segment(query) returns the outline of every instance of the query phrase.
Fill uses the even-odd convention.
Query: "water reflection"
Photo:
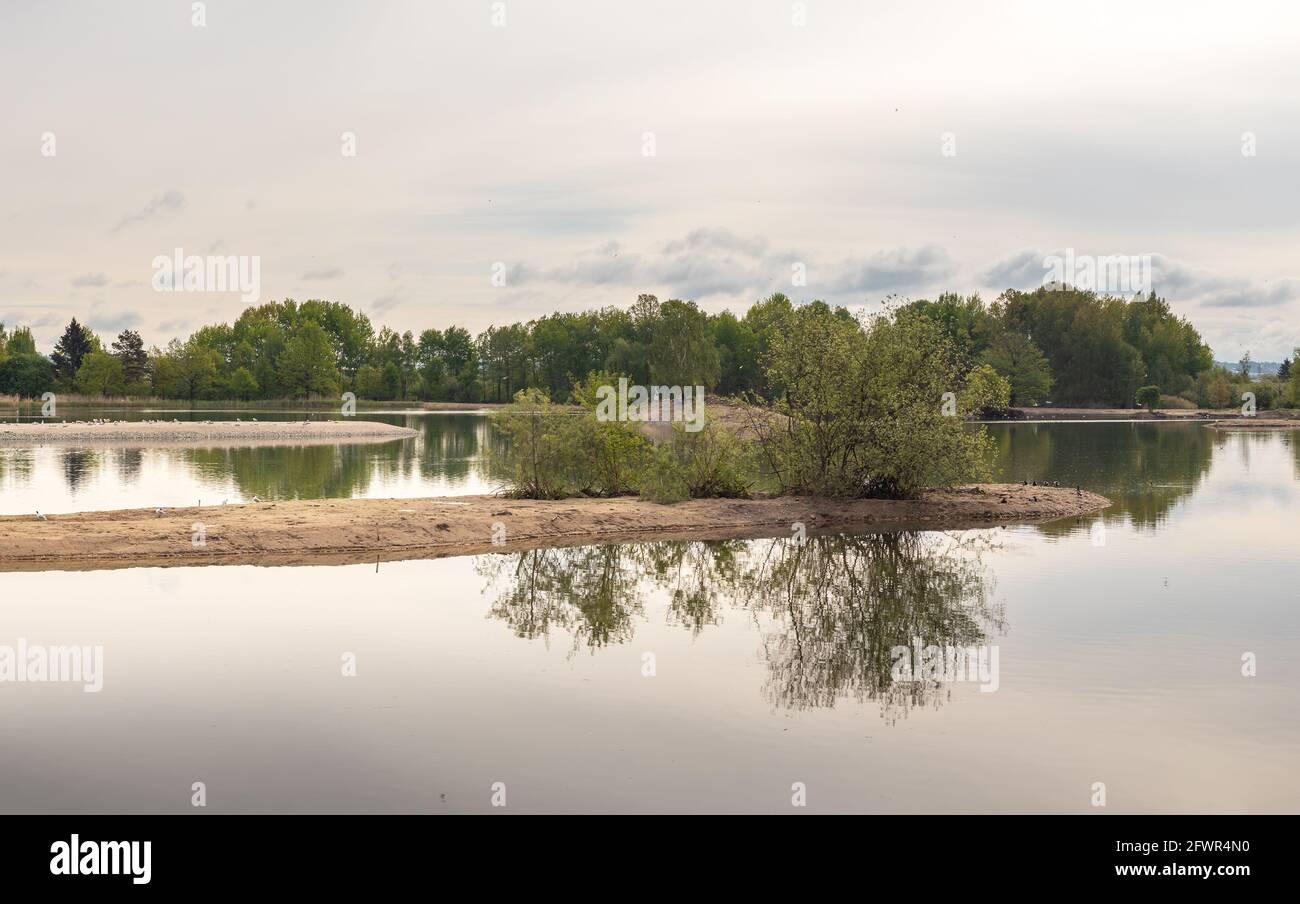
[[[434,415],[370,415],[366,418],[408,427],[419,431],[412,439],[373,443],[225,447],[159,446],[20,447],[0,448],[0,513],[55,512],[193,504],[197,499],[297,499],[422,496],[493,491],[496,485],[488,473],[487,450],[497,439],[483,415],[438,414]]]
[[[476,568],[487,581],[491,616],[505,622],[518,637],[550,643],[559,635],[566,635],[570,654],[630,642],[645,614],[647,597],[658,590],[667,596],[667,621],[697,635],[731,611],[745,612],[759,624],[762,637],[760,656],[768,671],[763,694],[774,707],[795,710],[833,707],[839,699],[875,700],[890,721],[919,705],[937,706],[948,694],[941,680],[893,681],[891,648],[910,645],[918,636],[927,645],[970,647],[1006,631],[1001,609],[989,603],[992,580],[985,573],[980,556],[992,544],[993,532],[943,533],[898,532],[885,534],[816,536],[799,543],[790,539],[703,542],[679,541],[538,550],[482,558]]]
[[[1108,521],[1128,518],[1135,526],[1152,528],[1164,522],[1172,508],[1194,491],[1209,471],[1216,449],[1224,447],[1225,436],[1201,423],[1173,424],[1133,422],[1114,424],[1084,423],[995,425],[989,429],[998,445],[997,478],[1010,482],[1058,482],[1063,486],[1080,486],[1108,497],[1115,504],[1104,513]],[[1044,533],[1059,535],[1074,529],[1071,521],[1042,526]]]

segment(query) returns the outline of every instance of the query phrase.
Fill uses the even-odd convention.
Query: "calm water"
[[[0,684],[0,812],[191,811],[192,783],[206,782],[209,811],[490,812],[494,783],[504,783],[508,811],[793,811],[791,786],[802,782],[809,811],[1092,813],[1093,783],[1106,783],[1107,812],[1293,812],[1300,809],[1300,598],[1300,531],[1300,444],[1294,434],[1217,434],[1199,425],[1127,424],[997,425],[1003,477],[1086,485],[1117,501],[1106,514],[1042,527],[709,543],[661,542],[347,567],[142,569],[87,573],[0,574],[1,644],[102,644],[104,690],[90,694],[71,684]],[[161,494],[172,480],[224,480],[243,493],[399,495],[418,485],[465,491],[481,478],[482,422],[469,415],[417,418],[421,437],[306,463],[293,454],[144,452],[133,470],[105,451],[74,491],[63,457],[7,466],[4,495],[38,485],[78,492]],[[899,681],[889,649],[919,636],[927,643],[997,649],[997,691],[982,693],[978,681]],[[1254,678],[1241,675],[1245,653],[1258,664]],[[356,676],[342,675],[345,656],[355,657]]]
[[[226,448],[0,447],[0,514],[61,513],[80,511],[183,506],[251,500],[369,497],[388,498],[487,493],[497,488],[487,473],[485,447],[494,439],[483,414],[432,413],[380,414],[362,413],[361,417],[416,429],[418,437],[384,443]],[[217,420],[249,419],[250,411],[148,414],[137,412],[91,413],[116,419]],[[260,421],[322,419],[321,413],[297,414],[256,411]],[[74,411],[66,419],[79,419]]]

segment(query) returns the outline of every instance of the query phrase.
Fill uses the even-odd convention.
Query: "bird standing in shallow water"
[[[43,521],[47,520],[46,516],[37,510],[36,515],[36,519]]]

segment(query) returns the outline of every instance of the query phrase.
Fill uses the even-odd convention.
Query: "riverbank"
[[[0,517],[0,571],[85,570],[165,566],[339,564],[466,555],[536,548],[645,540],[790,537],[800,522],[810,534],[838,529],[963,529],[1015,523],[1037,523],[1092,513],[1111,505],[1105,497],[1077,489],[992,484],[928,491],[915,500],[840,500],[786,497],[748,500],[708,499],[663,506],[633,497],[541,501],[482,496],[393,500],[371,499],[269,502],[159,511],[153,509],[53,515],[42,521],[33,515]]]
[[[283,421],[152,421],[0,423],[0,446],[67,445],[253,445],[389,441],[418,435],[415,430],[372,421],[348,419],[344,420]]]

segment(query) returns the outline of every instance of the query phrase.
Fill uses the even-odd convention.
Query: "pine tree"
[[[85,356],[94,350],[94,338],[92,333],[73,318],[55,347],[51,357],[57,376],[67,385],[72,385]]]
[[[125,378],[128,383],[134,383],[144,378],[147,372],[148,356],[142,339],[138,332],[131,330],[124,330],[112,345],[112,354],[122,362]]]

